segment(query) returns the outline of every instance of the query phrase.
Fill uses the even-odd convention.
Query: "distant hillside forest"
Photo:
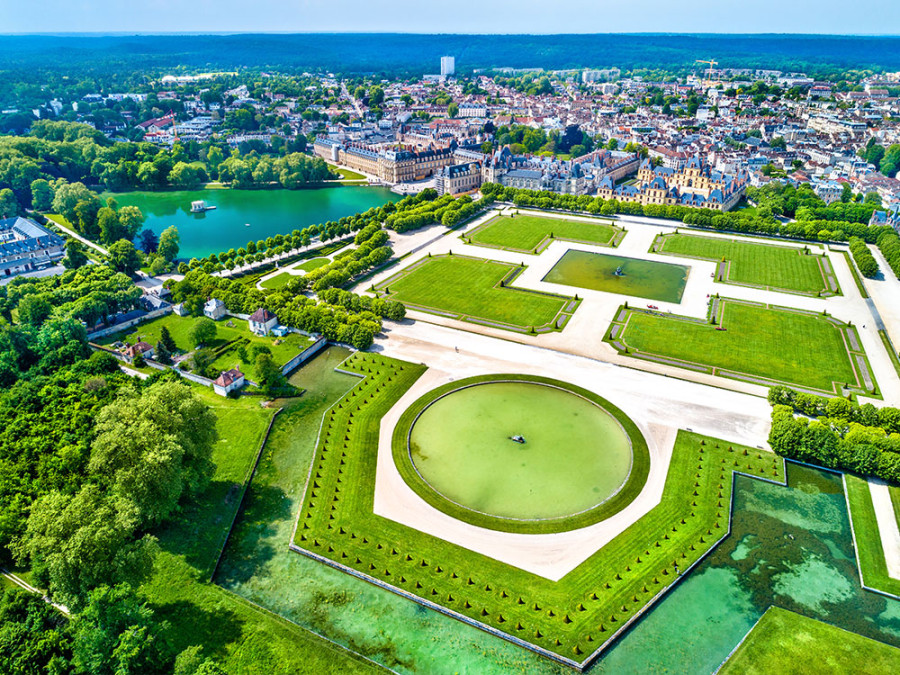
[[[22,73],[61,68],[89,72],[118,70],[172,71],[236,67],[323,70],[339,73],[423,74],[437,71],[440,55],[454,54],[459,72],[499,67],[559,69],[614,66],[627,70],[653,68],[695,68],[694,60],[715,58],[723,68],[768,68],[788,71],[801,70],[820,74],[829,67],[900,70],[900,37],[871,36],[672,34],[518,35],[333,34],[251,34],[243,35],[92,35],[0,35],[0,62],[4,71]]]

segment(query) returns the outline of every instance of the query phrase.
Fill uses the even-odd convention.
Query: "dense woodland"
[[[304,154],[305,140],[296,148],[283,145],[276,147],[255,147],[244,154],[238,149],[230,150],[226,144],[187,142],[169,148],[150,143],[114,142],[95,129],[84,123],[44,120],[33,123],[28,136],[0,136],[0,194],[0,210],[7,214],[21,209],[33,207],[39,210],[59,209],[56,195],[62,186],[71,185],[110,191],[140,190],[195,189],[210,180],[218,180],[235,188],[278,187],[294,189],[337,177],[323,160]],[[78,198],[70,197],[67,204],[71,208],[65,215],[73,222],[79,222],[74,213]],[[98,203],[93,209],[94,217],[100,207]],[[77,197],[88,199],[83,192]]]
[[[141,382],[123,374],[112,355],[90,352],[83,325],[75,317],[83,311],[82,292],[109,309],[134,297],[122,291],[119,275],[84,278],[74,271],[59,283],[39,284],[40,292],[27,292],[26,283],[13,286],[19,312],[40,296],[44,311],[30,315],[26,324],[0,323],[0,502],[0,554],[6,567],[17,565],[31,570],[32,580],[72,612],[69,621],[39,598],[9,591],[0,601],[0,668],[3,672],[104,673],[172,673],[176,657],[158,633],[165,629],[154,621],[152,612],[132,589],[149,577],[158,548],[153,531],[205,488],[215,470],[210,458],[216,435],[216,417],[178,377],[166,373]],[[13,301],[4,286],[4,314],[9,317]],[[180,658],[197,660],[195,652]]]
[[[274,68],[297,71],[323,69],[337,73],[413,73],[434,72],[441,55],[455,54],[460,68],[535,67],[554,69],[616,65],[622,69],[680,67],[713,54],[736,67],[777,68],[789,71],[807,70],[826,80],[829,71],[850,67],[900,69],[900,40],[888,36],[762,35],[670,34],[535,35],[317,34],[273,35],[234,35],[156,36],[4,36],[0,42],[0,58],[16,73],[32,70],[37,81],[54,63],[93,74],[115,73],[120,84],[134,77],[126,73],[153,73],[159,69],[193,69]]]

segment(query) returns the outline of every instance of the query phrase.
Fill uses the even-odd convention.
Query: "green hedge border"
[[[583,528],[608,518],[628,506],[644,488],[649,474],[650,464],[649,450],[643,435],[631,419],[620,409],[605,399],[576,385],[550,378],[519,374],[492,374],[461,379],[441,386],[418,398],[402,415],[398,421],[392,436],[392,454],[395,465],[404,481],[416,494],[433,507],[454,518],[475,526],[510,533],[535,534],[559,533]],[[464,507],[442,496],[420,476],[409,455],[408,439],[413,425],[421,413],[432,403],[448,393],[471,386],[492,382],[524,382],[555,387],[585,398],[606,411],[621,425],[630,440],[632,448],[632,467],[625,482],[615,494],[597,506],[577,514],[558,518],[535,520],[518,520],[489,515]]]

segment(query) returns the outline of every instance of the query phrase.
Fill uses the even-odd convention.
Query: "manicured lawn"
[[[607,221],[590,222],[549,218],[532,215],[517,215],[513,217],[507,216],[497,216],[471,233],[465,236],[474,244],[515,250],[530,253],[540,249],[545,241],[552,237],[559,239],[608,245],[620,230]]]
[[[296,275],[292,275],[286,271],[276,276],[261,282],[261,287],[268,289],[279,289],[285,286],[292,278],[296,278]],[[290,267],[293,269],[308,272],[323,266],[330,262],[329,258],[318,257]]]
[[[678,234],[663,235],[657,239],[658,253],[720,261],[723,257],[730,265],[725,281],[738,284],[759,286],[775,290],[783,290],[815,295],[819,292],[828,290],[820,264],[821,256],[804,254],[802,249],[741,240]]]
[[[297,269],[308,273],[329,263],[330,261],[328,258],[321,257],[315,258],[294,266],[291,269]]]
[[[379,672],[377,668],[342,649],[302,629],[257,609],[235,596],[207,581],[238,505],[240,491],[274,410],[261,408],[257,398],[223,399],[206,387],[194,386],[194,390],[216,411],[220,438],[212,455],[217,468],[210,485],[195,504],[187,507],[176,520],[155,532],[162,550],[157,559],[152,579],[140,588],[159,618],[168,621],[168,628],[162,637],[178,651],[195,644],[203,644],[204,652],[220,661],[228,673],[252,675],[261,672],[324,672],[335,671],[357,673]]]
[[[820,315],[811,315],[722,299],[719,323],[727,330],[721,331],[714,325],[682,320],[678,317],[630,311],[624,331],[619,337],[630,350],[657,356],[666,357],[825,391],[834,391],[834,383],[856,385],[857,377],[839,328]]]
[[[223,349],[228,342],[239,340],[230,348],[224,350],[213,363],[213,368],[220,371],[239,366],[249,379],[255,380],[253,363],[241,363],[237,350],[239,344],[244,344],[248,355],[254,345],[266,345],[271,350],[274,361],[278,364],[284,364],[309,345],[312,341],[303,335],[291,333],[282,338],[271,336],[261,337],[250,332],[247,322],[236,318],[228,317],[217,322],[217,335],[215,340],[206,346],[214,350]],[[193,317],[181,317],[173,313],[136,326],[126,331],[103,338],[100,342],[107,345],[117,341],[127,341],[132,344],[142,340],[155,347],[160,338],[160,334],[163,326],[167,327],[178,349],[187,353],[194,349],[190,336],[191,330],[197,319]]]
[[[732,486],[732,469],[783,481],[783,462],[773,454],[680,431],[660,505],[557,583],[372,514],[377,442],[381,418],[425,370],[422,366],[357,352],[341,368],[366,376],[325,417],[294,540],[299,547],[482,623],[580,663],[607,641],[619,627],[676,578],[675,563],[684,571],[727,531],[728,507]]]
[[[390,298],[417,308],[462,319],[475,318],[508,324],[523,328],[545,326],[553,323],[558,315],[574,298],[539,293],[500,286],[501,282],[518,266],[498,262],[453,255],[428,258],[388,279],[377,291],[387,293]]]
[[[772,607],[767,611],[738,648],[719,671],[719,675],[736,675],[805,674],[811,672],[839,675],[846,673],[884,673],[897,672],[900,667],[900,649],[778,607]]]
[[[867,481],[851,474],[845,474],[846,489],[861,574],[865,585],[889,593],[900,596],[900,580],[891,577],[888,573],[870,490]],[[892,489],[892,502],[900,523],[900,496],[896,487]]]
[[[342,178],[346,180],[366,180],[365,176],[359,173],[346,168],[340,167],[332,167],[332,170],[334,170],[341,175]]]

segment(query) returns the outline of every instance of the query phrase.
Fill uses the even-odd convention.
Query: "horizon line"
[[[607,32],[551,32],[545,33],[523,32],[496,33],[462,32],[388,31],[322,30],[310,31],[232,30],[207,31],[200,29],[180,31],[135,31],[131,30],[111,31],[28,31],[0,32],[0,37],[61,37],[65,38],[84,37],[127,37],[208,36],[275,35],[279,36],[322,35],[399,35],[422,36],[471,37],[506,36],[523,37],[602,36],[704,36],[789,37],[799,36],[804,37],[889,38],[900,38],[900,33],[840,33],[806,32],[748,32],[726,31],[717,32],[649,31],[635,32],[629,31]]]

